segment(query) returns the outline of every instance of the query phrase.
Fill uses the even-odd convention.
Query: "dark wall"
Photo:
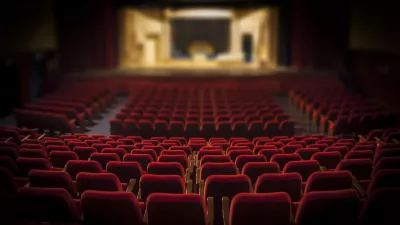
[[[58,53],[60,61],[60,67],[63,72],[70,72],[87,70],[92,69],[103,69],[115,67],[116,63],[116,22],[117,20],[116,15],[117,11],[113,0],[106,0],[102,1],[90,0],[80,1],[75,0],[71,1],[58,1],[56,5],[56,20],[58,39]]]
[[[341,61],[344,59],[348,49],[349,29],[349,23],[350,19],[349,6],[346,0],[339,0],[329,4],[325,1],[311,0],[292,0],[293,11],[292,26],[292,65],[298,68],[303,69],[332,70],[336,70]]]
[[[400,30],[398,29],[400,22],[400,15],[394,1],[390,2],[385,0],[378,4],[367,1],[354,1],[352,7],[351,30],[350,40],[349,63],[350,76],[358,83],[366,94],[377,99],[383,104],[392,109],[400,113],[400,106],[398,98],[400,95],[400,89],[398,85],[400,82],[400,46],[399,42],[400,38]]]

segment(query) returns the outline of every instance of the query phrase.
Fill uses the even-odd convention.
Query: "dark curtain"
[[[300,69],[335,70],[337,70],[340,64],[344,59],[347,52],[349,39],[349,26],[350,20],[348,4],[343,0],[338,1],[333,4],[327,4],[323,1],[311,0],[293,0],[292,39],[292,65]]]
[[[78,71],[92,69],[104,69],[116,67],[116,31],[116,7],[113,0],[98,1],[94,0],[78,1],[57,1],[56,8],[56,18],[58,39],[59,61],[60,67],[62,71],[67,72]]]
[[[227,19],[174,19],[171,21],[172,35],[172,42],[175,48],[184,54],[188,54],[187,50],[190,45],[194,42],[200,41],[209,43],[214,49],[214,53],[227,52],[229,48],[230,42],[230,21]]]

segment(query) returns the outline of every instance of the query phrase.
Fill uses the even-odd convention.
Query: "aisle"
[[[289,97],[285,95],[280,95],[282,96],[275,96],[275,100],[281,105],[285,112],[289,115],[290,119],[294,120],[296,122],[295,125],[295,135],[308,135],[312,133],[310,129],[310,127],[311,121],[309,121],[303,118],[296,107],[289,102]]]
[[[109,121],[110,119],[114,119],[116,115],[121,109],[125,104],[129,97],[120,97],[118,98],[117,98],[116,102],[112,108],[113,109],[109,109],[107,113],[101,115],[103,118],[99,120],[95,120],[93,121],[97,124],[89,128],[90,132],[85,132],[88,134],[104,134],[105,136],[109,136],[110,134],[110,126]]]

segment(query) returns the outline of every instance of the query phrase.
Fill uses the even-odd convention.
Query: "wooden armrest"
[[[213,225],[214,219],[214,201],[213,197],[207,197],[207,210],[209,225]]]
[[[361,197],[364,197],[366,195],[366,191],[364,189],[360,184],[358,180],[353,175],[352,178],[352,184],[353,188],[355,188],[357,190]]]
[[[320,166],[320,171],[328,171],[328,169],[324,166]]]
[[[37,139],[40,140],[46,136],[46,134],[43,134]]]
[[[186,192],[187,194],[192,193],[193,187],[193,182],[190,178],[186,183]]]
[[[230,224],[229,217],[230,219],[230,214],[229,201],[228,197],[222,197],[222,207],[223,219],[224,225],[228,225]]]
[[[185,174],[185,182],[189,181],[190,179],[191,181],[191,172],[192,172],[190,168],[187,168]]]
[[[196,184],[199,184],[200,180],[200,168],[196,168]]]
[[[136,184],[136,179],[130,179],[127,187],[126,192],[130,192],[133,193],[134,188]]]
[[[30,187],[30,182],[28,182],[23,186],[26,187]]]
[[[365,142],[366,141],[364,137],[362,135],[358,135],[358,137],[360,141],[361,142]]]
[[[395,139],[393,139],[391,140],[395,143],[399,143],[399,140]]]
[[[30,138],[31,136],[32,135],[28,135],[20,141],[22,141],[22,142]]]
[[[204,180],[201,180],[199,183],[199,194],[200,196],[204,196]]]
[[[7,142],[8,142],[12,140],[14,138],[12,137],[9,138],[4,141]]]
[[[144,224],[148,224],[148,211],[146,207],[143,219],[144,223]]]
[[[328,132],[328,136],[333,136],[334,132],[334,127],[335,123],[333,121],[329,120],[328,121],[329,127]]]
[[[141,193],[141,189],[139,188],[137,196],[138,201],[141,201],[142,200],[141,196],[142,198]]]

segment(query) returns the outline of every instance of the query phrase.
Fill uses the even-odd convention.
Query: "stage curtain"
[[[184,53],[188,55],[188,48],[192,43],[197,41],[206,42],[210,44],[214,49],[214,53],[228,52],[229,50],[230,42],[229,38],[230,32],[230,20],[226,19],[171,19],[172,38],[172,42],[175,48]]]

